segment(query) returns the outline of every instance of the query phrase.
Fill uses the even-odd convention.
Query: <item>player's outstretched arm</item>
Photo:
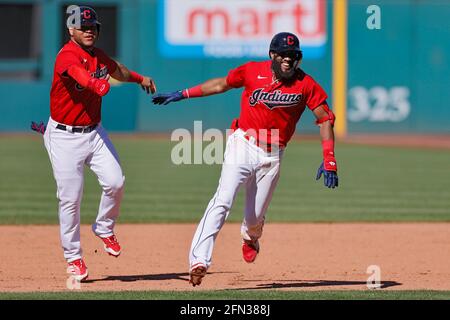
[[[104,96],[109,92],[110,86],[106,79],[102,79],[92,78],[89,72],[82,67],[74,64],[69,67],[66,72],[71,77],[79,84],[84,87],[91,91],[100,96]]]
[[[334,132],[333,128],[335,116],[326,104],[322,104],[322,105],[314,109],[313,112],[317,119],[316,123],[320,128],[320,133],[322,141],[323,161],[320,166],[317,172],[316,179],[317,180],[321,179],[322,173],[324,176],[324,185],[329,188],[333,188],[338,187],[337,167],[334,150]]]
[[[216,78],[208,80],[202,84],[196,86],[188,89],[180,90],[168,93],[163,93],[154,95],[152,99],[153,103],[159,105],[166,105],[171,102],[176,102],[187,98],[191,98],[202,97],[222,93],[233,88],[227,84],[226,77]]]
[[[115,71],[110,75],[115,79],[122,82],[132,82],[140,84],[143,90],[147,92],[147,94],[152,93],[152,94],[156,92],[156,86],[154,81],[151,77],[143,76],[135,72],[130,70],[124,65],[120,63],[117,63],[117,67]]]

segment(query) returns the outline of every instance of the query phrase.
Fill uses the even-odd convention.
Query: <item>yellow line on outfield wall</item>
[[[336,116],[335,126],[334,126],[336,137],[341,138],[346,137],[347,131],[346,103],[347,101],[347,0],[333,0],[333,47],[332,51],[333,56],[332,69],[332,91],[333,99],[332,108]]]

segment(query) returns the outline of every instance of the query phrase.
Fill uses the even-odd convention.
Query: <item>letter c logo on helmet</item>
[[[99,31],[101,24],[97,19],[97,14],[93,8],[86,6],[82,6],[72,5],[67,8],[66,13],[69,15],[67,21],[67,28],[76,28],[78,29],[85,26],[96,26]]]
[[[91,19],[91,11],[89,9],[85,9],[83,12],[83,15],[84,19]]]
[[[295,34],[287,32],[282,32],[275,35],[274,36],[271,41],[269,51],[269,57],[271,52],[278,53],[289,51],[293,51],[297,53],[300,60],[302,57],[302,52],[300,49],[300,42],[298,38]]]
[[[81,14],[81,25],[84,26],[99,26],[101,25],[99,21],[97,19],[97,14],[93,8],[86,6],[80,6]]]
[[[287,36],[287,44],[291,46],[292,45],[294,45],[294,37],[290,36]]]

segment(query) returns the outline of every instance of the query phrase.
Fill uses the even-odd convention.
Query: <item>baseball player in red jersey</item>
[[[158,94],[153,97],[154,104],[166,104],[188,98],[201,97],[224,92],[234,88],[244,88],[241,100],[241,110],[239,118],[234,120],[232,125],[233,133],[228,137],[219,185],[202,218],[195,233],[189,254],[190,272],[190,283],[194,286],[199,285],[211,264],[212,253],[215,239],[229,213],[238,190],[243,185],[246,190],[246,199],[244,220],[241,227],[243,259],[250,264],[255,260],[260,249],[258,241],[262,234],[266,212],[279,177],[280,164],[285,148],[295,131],[296,124],[307,106],[312,111],[320,128],[323,151],[323,159],[316,176],[317,181],[323,173],[325,187],[334,188],[338,186],[337,168],[334,152],[334,137],[333,126],[335,117],[327,104],[327,94],[313,78],[298,68],[302,58],[299,41],[295,34],[285,32],[274,35],[270,45],[269,54],[271,60],[260,62],[249,62],[230,71],[226,77],[209,80],[202,84],[192,88],[165,94]]]
[[[84,165],[88,166],[97,176],[103,191],[96,220],[91,229],[103,242],[105,251],[113,256],[118,257],[121,252],[121,247],[114,233],[114,225],[118,216],[124,187],[124,177],[117,152],[101,124],[101,109],[102,97],[107,94],[110,88],[108,81],[109,75],[120,81],[139,83],[147,93],[156,91],[155,85],[152,79],[129,70],[123,65],[114,61],[100,49],[94,47],[99,35],[100,27],[96,13],[91,7],[79,6],[75,10],[79,22],[78,26],[68,26],[71,39],[65,44],[56,57],[53,80],[50,95],[50,118],[44,133],[44,142],[48,152],[57,186],[57,196],[59,203],[60,236],[65,258],[68,263],[67,272],[80,282],[88,277],[88,270],[82,256],[80,240],[80,205],[83,191],[84,173]]]

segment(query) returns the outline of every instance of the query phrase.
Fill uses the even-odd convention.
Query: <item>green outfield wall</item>
[[[280,1],[248,0],[240,1],[198,0],[174,1],[153,0],[105,1],[78,2],[91,5],[97,10],[102,22],[101,47],[130,68],[154,78],[159,92],[172,91],[195,85],[209,78],[225,76],[229,70],[249,60],[266,59],[264,46],[268,46],[267,38],[281,27],[298,31],[305,55],[302,68],[320,82],[329,94],[332,103],[332,31],[333,6],[331,1]],[[348,0],[347,128],[349,133],[385,133],[404,132],[427,133],[450,133],[450,18],[450,0],[426,1],[401,0],[379,1]],[[65,30],[64,8],[71,2],[54,0],[28,1],[0,1],[0,7],[8,18],[0,23],[5,28],[18,21],[31,20],[23,26],[14,29],[0,51],[0,132],[28,131],[30,120],[46,120],[49,115],[49,95],[54,59],[63,42]],[[221,95],[184,101],[164,107],[153,106],[150,98],[136,84],[113,84],[103,102],[103,125],[111,131],[169,132],[180,127],[192,129],[194,120],[203,120],[203,127],[227,128],[233,118],[239,115],[240,90],[234,90]],[[298,127],[298,132],[316,132],[312,115],[306,111]],[[379,7],[380,24],[374,29],[375,11],[367,9],[373,4]]]

